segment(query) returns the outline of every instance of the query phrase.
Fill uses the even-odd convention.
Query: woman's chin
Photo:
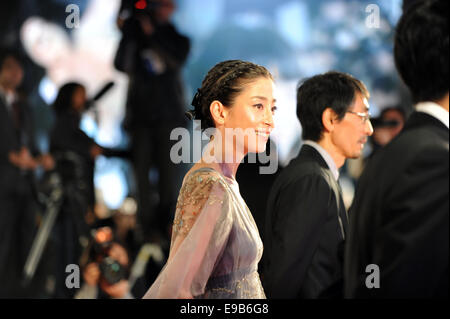
[[[264,143],[258,143],[256,146],[252,147],[250,147],[248,152],[251,153],[258,153],[265,152],[266,150],[266,145],[268,144]]]

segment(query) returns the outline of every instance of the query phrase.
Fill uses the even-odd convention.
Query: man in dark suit
[[[396,66],[402,78],[411,91],[415,104],[415,112],[411,114],[403,130],[390,144],[379,150],[369,162],[360,179],[350,213],[350,231],[346,246],[344,277],[346,298],[421,298],[448,297],[449,233],[449,58],[448,1],[418,1],[402,15],[396,30],[394,52]]]
[[[367,101],[369,94],[363,83],[348,74],[333,71],[307,79],[297,90],[297,115],[302,126],[304,143],[297,158],[293,159],[275,181],[269,196],[265,224],[263,268],[262,281],[268,298],[323,298],[342,297],[343,243],[346,235],[348,222],[347,215],[338,181],[339,170],[347,158],[356,158],[360,156],[364,145],[373,131],[368,114],[369,107]]]
[[[184,97],[181,72],[190,51],[190,39],[180,34],[170,19],[176,7],[174,0],[160,0],[148,1],[146,9],[137,9],[135,0],[122,0],[119,12],[118,23],[123,34],[115,60],[115,66],[129,75],[129,85],[125,116],[123,125],[130,137],[131,157],[136,179],[138,208],[137,215],[137,225],[138,233],[143,233],[145,241],[157,242],[164,245],[170,242],[169,230],[177,200],[178,190],[182,180],[179,169],[170,159],[170,150],[174,143],[170,138],[171,131],[177,127],[184,127],[186,124],[184,112]],[[152,167],[157,169],[157,184],[149,179],[149,171]],[[152,188],[154,184],[159,200],[152,200]]]
[[[19,283],[26,257],[30,249],[36,224],[31,178],[32,172],[37,166],[43,164],[45,168],[50,169],[53,164],[52,157],[39,155],[34,143],[33,127],[30,109],[19,95],[17,89],[23,79],[23,70],[20,55],[10,49],[0,49],[0,56],[0,284],[0,297],[27,297],[20,290]]]

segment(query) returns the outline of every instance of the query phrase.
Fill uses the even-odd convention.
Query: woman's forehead
[[[274,88],[274,82],[269,78],[261,77],[245,84],[241,94],[246,96],[250,98],[259,97],[259,98],[272,99]]]

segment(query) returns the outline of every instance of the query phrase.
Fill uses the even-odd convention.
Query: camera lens
[[[123,279],[125,279],[126,272],[124,267],[114,259],[110,257],[105,257],[99,265],[102,277],[111,285],[116,283]]]

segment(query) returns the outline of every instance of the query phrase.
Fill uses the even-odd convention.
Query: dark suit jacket
[[[341,286],[343,261],[343,243],[348,223],[346,213],[339,186],[323,158],[313,147],[304,144],[297,158],[291,161],[276,180],[271,190],[268,201],[265,224],[264,253],[262,264],[262,279],[267,298],[313,298],[342,296]]]
[[[345,296],[351,298],[379,297],[384,298],[399,298],[448,296],[449,230],[449,132],[447,127],[436,119],[424,113],[415,112],[410,117],[401,133],[389,144],[384,148],[379,150],[369,162],[359,181],[353,205],[350,210],[350,228],[345,257]],[[366,276],[376,274],[372,271],[365,272],[368,264],[377,264],[380,272],[380,288],[367,289],[366,284]]]
[[[20,169],[11,164],[8,158],[9,151],[19,151],[22,146],[27,147],[32,155],[39,155],[35,144],[35,138],[34,134],[31,110],[26,103],[20,103],[22,129],[20,133],[18,133],[13,123],[13,118],[6,105],[6,102],[2,94],[0,94],[0,193],[7,190],[11,190],[24,176],[23,172],[20,172]]]

